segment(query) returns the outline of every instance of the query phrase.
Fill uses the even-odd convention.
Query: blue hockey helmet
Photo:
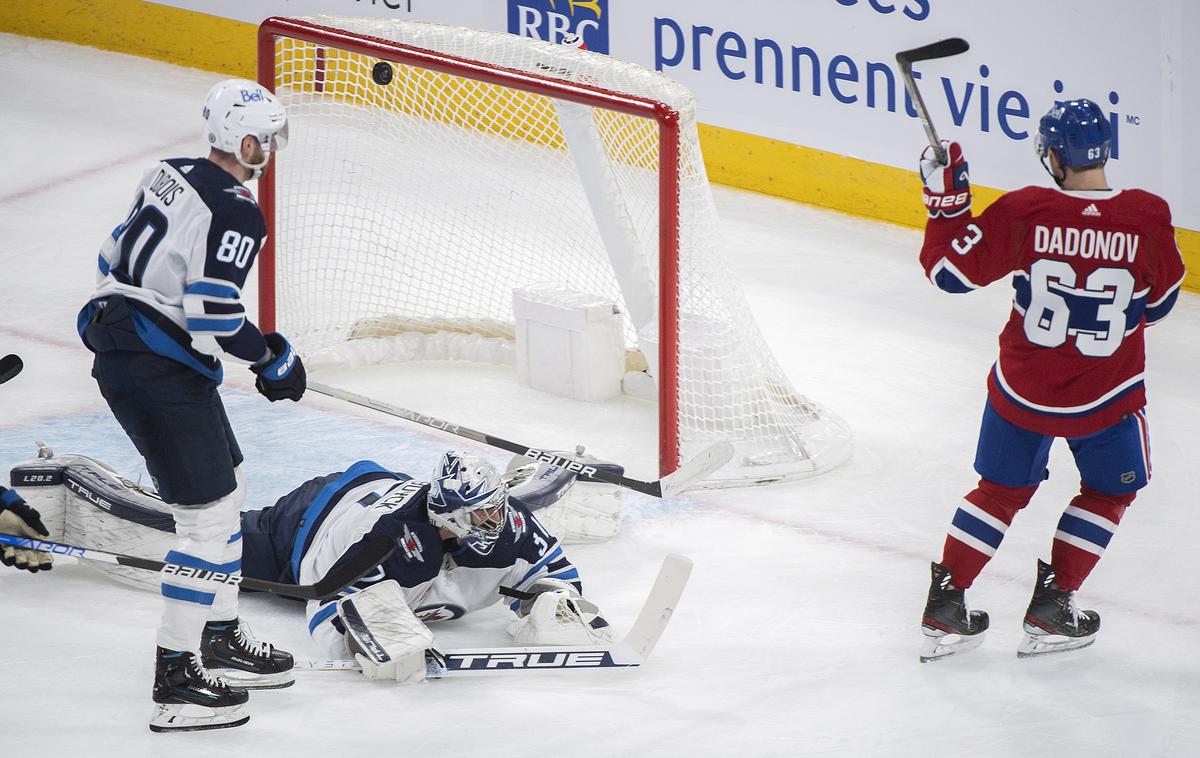
[[[488,555],[505,528],[508,518],[508,484],[490,462],[464,452],[451,451],[443,454],[435,470],[428,498],[427,509],[431,523],[452,533],[467,547],[481,555]]]
[[[1035,141],[1036,150],[1045,166],[1049,150],[1054,149],[1062,167],[1078,168],[1104,164],[1109,158],[1111,146],[1111,128],[1105,115],[1097,104],[1087,99],[1079,99],[1057,103],[1040,121],[1038,135]]]

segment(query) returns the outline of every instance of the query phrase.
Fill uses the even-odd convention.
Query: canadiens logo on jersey
[[[418,562],[424,562],[423,551],[423,545],[417,536],[413,534],[407,525],[405,525],[399,544],[409,560],[414,560]]]

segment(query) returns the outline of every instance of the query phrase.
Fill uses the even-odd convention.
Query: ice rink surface
[[[1189,293],[1147,339],[1154,473],[1079,599],[1103,615],[1103,629],[1092,649],[1020,662],[1014,655],[1038,557],[1048,557],[1055,522],[1079,483],[1064,443],[1052,451],[1051,477],[1009,531],[1004,545],[970,593],[971,605],[991,612],[992,628],[982,649],[959,658],[921,665],[919,621],[930,569],[958,500],[976,481],[971,466],[984,386],[1010,296],[1004,282],[966,298],[942,294],[924,280],[916,260],[921,234],[739,191],[716,190],[727,246],[766,338],[799,390],[843,414],[857,434],[853,461],[816,480],[749,489],[700,492],[669,503],[631,497],[623,530],[611,543],[570,548],[591,596],[621,632],[629,627],[665,553],[688,554],[696,568],[676,614],[647,667],[629,672],[535,673],[398,686],[369,683],[353,672],[299,674],[296,687],[252,695],[250,725],[235,730],[163,736],[147,731],[157,597],[120,586],[66,559],[47,576],[0,570],[0,725],[6,753],[103,756],[629,756],[949,756],[971,758],[1061,754],[1124,757],[1200,755],[1200,576],[1192,551],[1199,540],[1197,455],[1200,298]],[[199,103],[218,75],[83,48],[0,35],[0,129],[6,153],[0,168],[0,354],[19,353],[27,368],[0,390],[0,470],[33,456],[35,438],[60,451],[91,454],[134,478],[143,467],[89,378],[90,357],[75,337],[74,317],[92,289],[98,244],[124,216],[140,173],[159,158],[201,154]],[[223,395],[247,458],[248,507],[262,507],[308,477],[342,469],[362,456],[423,477],[439,451],[463,442],[310,394],[299,404],[271,404],[254,393],[250,373],[231,363]],[[652,425],[624,406],[593,415],[594,429],[573,429],[556,422],[553,403],[484,368],[484,397],[458,380],[474,367],[446,365],[418,377],[369,371],[355,388],[509,438],[553,448],[586,440],[598,455],[618,458]],[[250,596],[242,610],[259,636],[311,657],[301,608],[284,600]],[[435,629],[441,645],[505,644],[504,611],[499,608]],[[908,139],[916,157],[922,136],[915,123]],[[1030,154],[1028,182],[1045,180]]]

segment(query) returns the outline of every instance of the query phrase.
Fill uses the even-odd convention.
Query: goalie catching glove
[[[562,580],[551,578],[541,578],[532,583],[527,592],[533,596],[521,601],[517,609],[519,619],[509,628],[514,640],[519,645],[533,646],[546,645],[590,645],[611,643],[613,637],[610,625],[601,615],[597,606],[584,598],[572,584]]]
[[[565,544],[604,542],[615,536],[620,527],[623,503],[623,488],[594,479],[583,472],[572,471],[567,467],[516,455],[509,464],[510,474],[526,466],[535,466],[534,472],[510,484],[510,496],[531,511],[547,530]],[[557,455],[576,461],[584,466],[606,471],[615,475],[624,475],[624,469],[619,465],[602,461],[584,452],[583,447],[577,447],[574,453],[553,451]]]
[[[434,638],[432,633],[410,610],[396,580],[387,580],[343,598],[337,603],[337,613],[345,629],[345,639],[350,651],[362,667],[363,674],[373,680],[387,680],[405,683],[421,682],[426,678],[426,651],[433,651]]]

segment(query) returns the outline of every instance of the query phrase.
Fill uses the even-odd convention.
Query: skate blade
[[[155,709],[149,724],[150,730],[157,733],[211,730],[236,727],[247,723],[250,717],[245,712],[242,706],[233,706],[220,708],[212,708],[191,704],[155,704]]]
[[[208,669],[230,686],[240,689],[255,690],[280,689],[292,686],[295,682],[294,675],[291,670],[272,674],[255,674],[237,669]]]
[[[1024,659],[1057,653],[1067,652],[1084,648],[1091,646],[1095,641],[1095,634],[1084,637],[1070,637],[1062,635],[1042,634],[1033,634],[1027,632],[1018,647],[1017,654],[1018,659]]]
[[[924,630],[926,637],[920,656],[920,662],[926,663],[942,659],[960,653],[972,650],[983,644],[984,633],[969,636],[938,632],[932,635],[928,630]]]

